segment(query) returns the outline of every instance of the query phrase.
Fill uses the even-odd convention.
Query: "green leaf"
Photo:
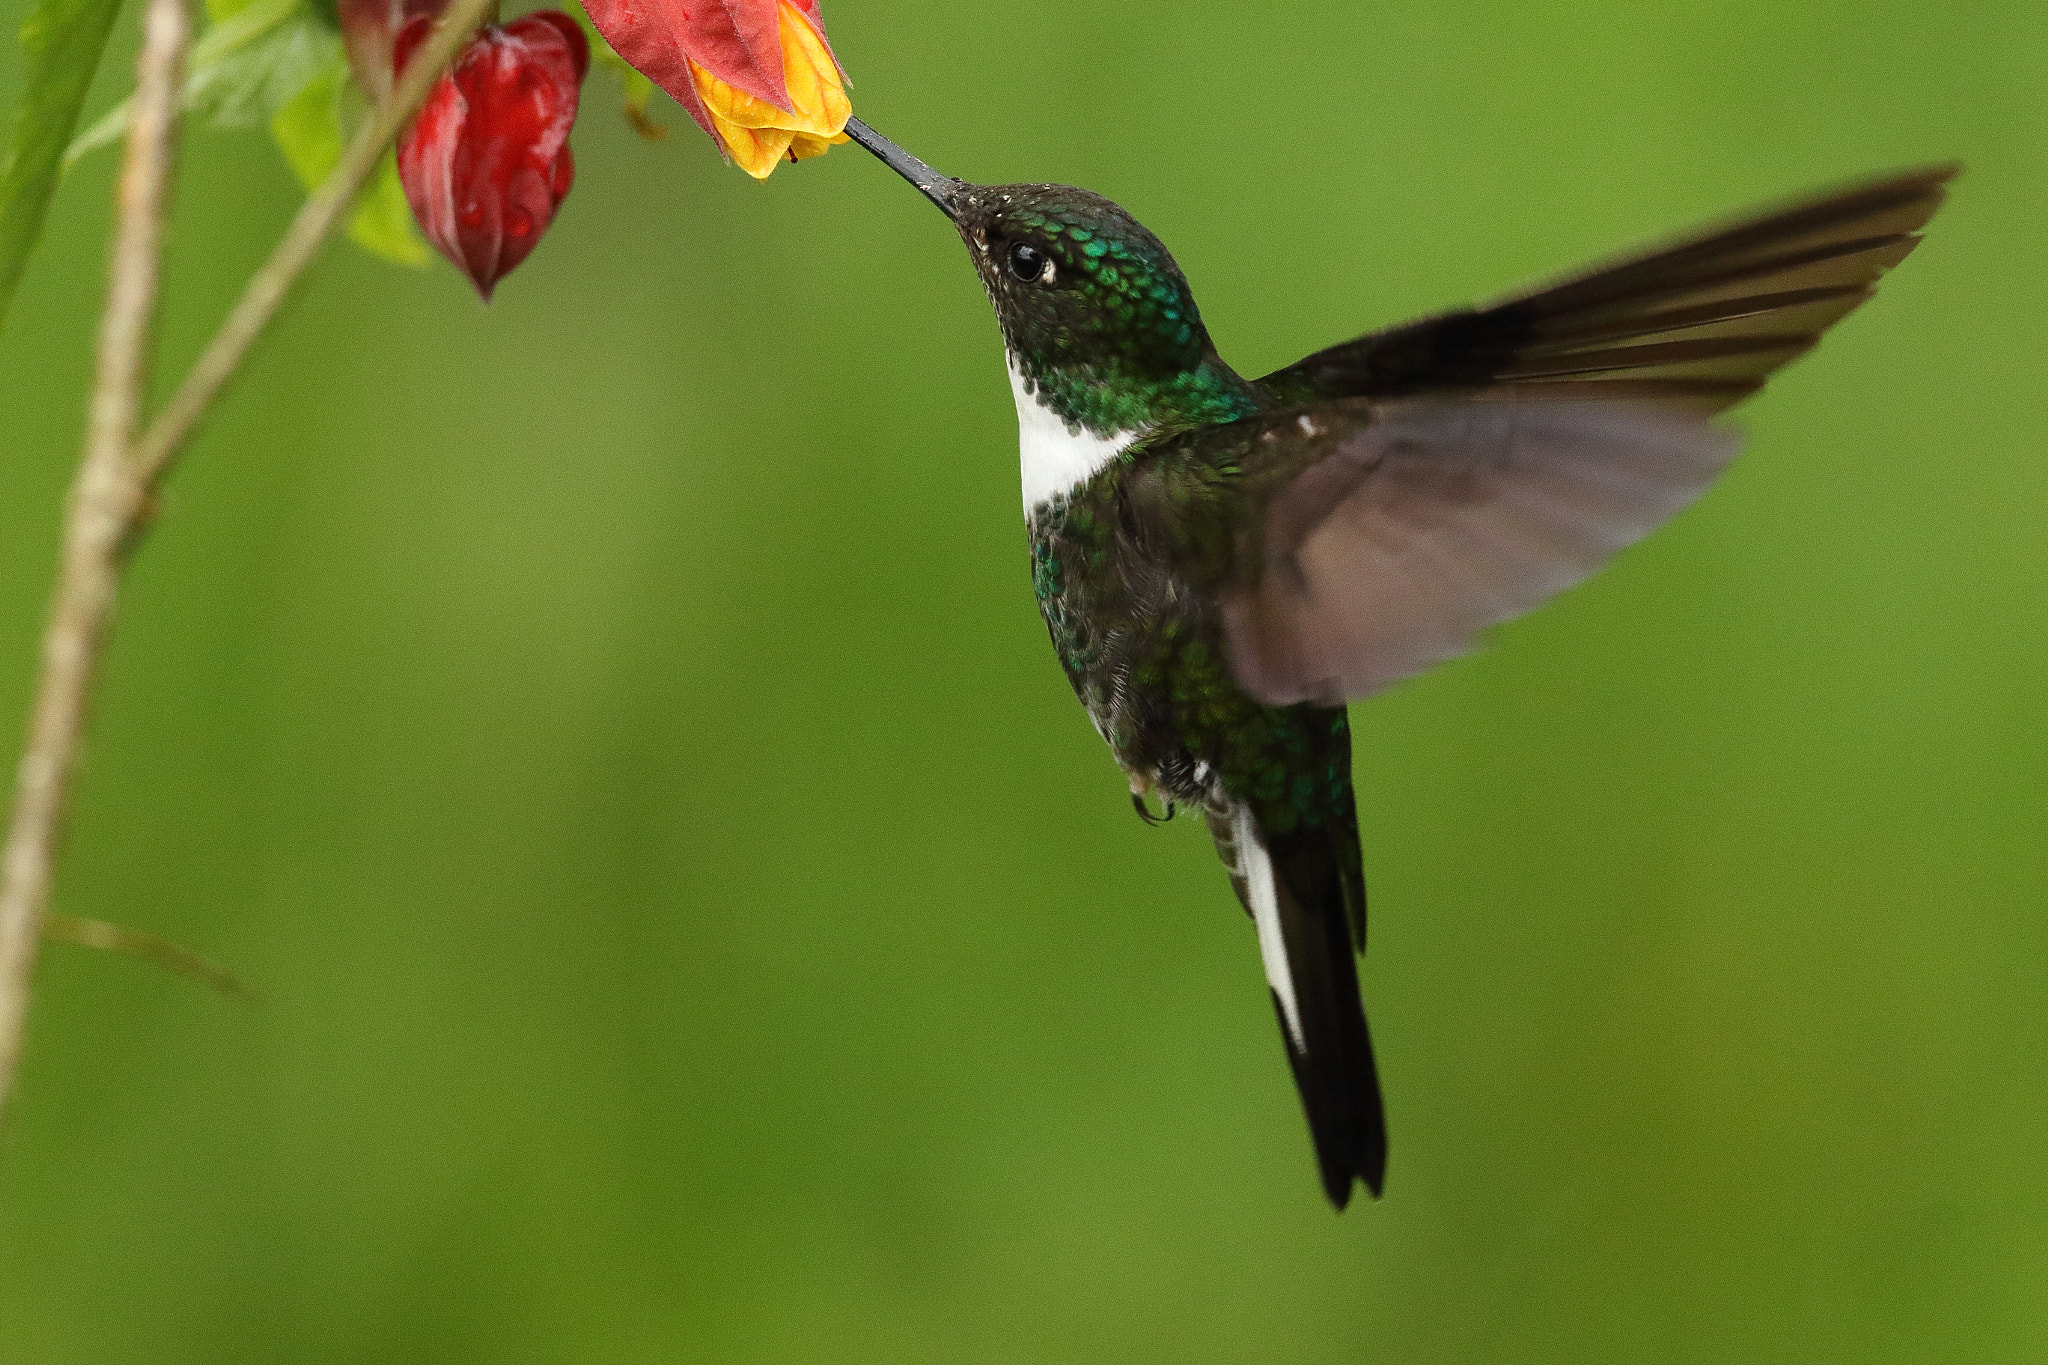
[[[342,135],[335,109],[340,82],[346,78],[345,62],[321,71],[272,115],[269,130],[302,185],[312,191],[340,159],[343,150]]]
[[[205,0],[204,8],[209,25],[218,25],[230,19],[260,1],[258,0]]]
[[[361,193],[347,230],[351,240],[372,253],[399,264],[422,268],[432,260],[430,251],[416,233],[412,211],[399,178],[394,153],[387,150],[375,179]]]
[[[248,126],[264,122],[316,77],[341,50],[340,37],[313,18],[301,0],[257,0],[212,26],[195,48],[193,67],[185,92],[186,107],[223,126]],[[207,51],[209,40],[218,38],[218,57]]]
[[[39,238],[60,171],[62,152],[75,127],[119,7],[119,0],[41,0],[21,28],[24,63],[21,100],[0,172],[0,320],[4,317],[31,251]]]
[[[339,37],[316,19],[301,0],[223,0],[228,12],[217,16],[191,50],[181,107],[223,127],[259,124],[292,99],[341,52]],[[120,139],[129,119],[130,102],[124,100],[77,138],[64,154],[67,167],[87,152]]]
[[[211,26],[194,46],[183,96],[184,107],[217,125],[244,126],[267,120],[274,139],[307,192],[316,189],[339,162],[345,142],[368,112],[351,81],[341,40],[302,0],[207,0]],[[431,256],[415,232],[393,159],[388,153],[381,171],[360,195],[347,231],[351,239],[374,254],[402,265],[425,265]],[[129,105],[123,102],[76,139],[65,155],[66,164],[94,148],[118,139],[126,127]]]
[[[331,62],[271,117],[271,133],[300,182],[309,192],[319,187],[340,160],[346,139],[368,112],[350,81],[346,61],[337,49]],[[430,260],[429,252],[414,230],[410,208],[397,175],[395,157],[388,151],[377,175],[359,196],[347,230],[350,238],[369,252],[402,265],[423,266]]]

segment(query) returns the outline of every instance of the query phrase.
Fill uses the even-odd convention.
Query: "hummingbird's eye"
[[[1014,277],[1023,282],[1032,282],[1038,280],[1046,269],[1047,259],[1040,249],[1027,242],[1020,241],[1013,245],[1008,254],[1008,266]]]

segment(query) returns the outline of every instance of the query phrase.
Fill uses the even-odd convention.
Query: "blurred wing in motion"
[[[1428,318],[1328,348],[1259,381],[1282,406],[1350,398],[1394,398],[1438,391],[1506,385],[1525,390],[1561,390],[1578,400],[1683,401],[1705,412],[1721,411],[1757,390],[1772,371],[1811,348],[1824,330],[1870,297],[1880,276],[1910,253],[1960,167],[1948,164],[1887,177],[1765,213],[1489,306]]]
[[[1912,251],[1959,168],[1948,164],[1886,177],[1771,211],[1483,308],[1425,319],[1324,350],[1259,381],[1284,411],[1249,420],[1231,451],[1187,452],[1196,460],[1226,453],[1245,477],[1227,583],[1218,586],[1234,672],[1242,686],[1269,705],[1362,696],[1472,647],[1477,634],[1587,577],[1612,555],[1691,503],[1734,455],[1737,440],[1703,422],[1751,393],[1873,293],[1878,278]]]
[[[1418,400],[1375,406],[1369,421],[1351,426],[1329,422],[1328,453],[1290,478],[1240,532],[1241,552],[1219,601],[1233,674],[1248,693],[1271,706],[1311,701],[1332,705],[1371,693],[1472,648],[1482,630],[1519,615],[1592,574],[1613,555],[1692,503],[1734,456],[1739,440],[1690,414],[1652,406],[1606,403],[1522,402],[1508,389],[1460,401]]]

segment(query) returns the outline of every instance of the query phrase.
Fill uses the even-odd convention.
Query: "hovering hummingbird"
[[[845,130],[930,199],[957,227],[997,313],[1019,419],[1023,498],[1036,596],[1066,676],[1124,772],[1139,815],[1152,823],[1183,807],[1201,813],[1251,920],[1328,1198],[1341,1211],[1359,1179],[1378,1196],[1388,1155],[1384,1113],[1356,976],[1366,911],[1345,704],[1472,648],[1480,634],[1574,584],[1693,501],[1733,458],[1739,441],[1707,419],[1745,398],[1873,293],[1877,278],[1911,252],[1959,167],[1938,166],[1854,185],[1479,308],[1456,310],[1338,344],[1256,380],[1240,376],[1216,352],[1182,273],[1162,243],[1114,202],[1082,189],[1048,184],[981,186],[943,176],[855,119]]]

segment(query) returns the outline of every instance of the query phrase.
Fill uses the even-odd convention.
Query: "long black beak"
[[[936,171],[857,119],[849,118],[845,125],[846,133],[914,186],[951,219],[957,219],[954,203],[957,181]]]

